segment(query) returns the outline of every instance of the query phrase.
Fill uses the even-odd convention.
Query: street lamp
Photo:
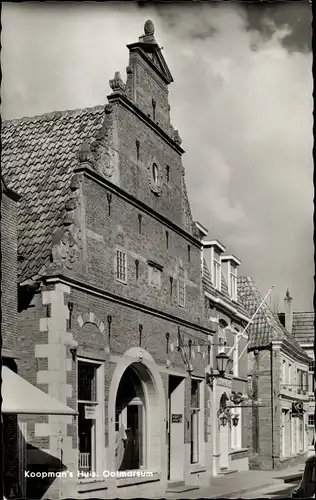
[[[213,381],[215,377],[223,377],[225,374],[225,370],[226,372],[227,365],[230,359],[228,355],[222,352],[223,353],[220,353],[216,356],[217,370],[216,372],[211,368],[209,373],[206,374],[206,382],[212,389],[213,387]]]
[[[239,419],[239,415],[235,414],[234,414],[231,419],[233,426],[237,426],[238,424]]]
[[[227,366],[228,363],[230,359],[228,355],[226,353],[222,352],[223,353],[219,353],[216,357],[217,365],[217,369],[219,373],[220,376],[223,376],[225,373]]]
[[[227,425],[228,419],[227,415],[225,413],[221,413],[221,415],[219,417],[220,425],[225,426]]]

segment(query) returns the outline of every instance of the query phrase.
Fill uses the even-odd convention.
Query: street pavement
[[[258,471],[254,470],[234,473],[223,477],[218,477],[212,478],[209,486],[201,487],[196,490],[179,493],[166,493],[164,498],[168,500],[183,499],[214,498],[229,498],[233,499],[242,498],[290,498],[293,490],[299,481],[296,476],[291,482],[284,483],[284,477],[297,475],[297,473],[302,473],[304,464],[303,464],[276,471]]]
[[[235,500],[239,498],[246,499],[252,499],[256,498],[269,499],[267,498],[274,499],[287,498],[291,498],[292,490],[298,485],[299,481],[296,482],[279,484],[268,487],[261,488],[241,495],[236,495],[228,496],[229,499]]]

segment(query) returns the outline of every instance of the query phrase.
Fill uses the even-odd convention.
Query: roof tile
[[[31,279],[47,263],[51,249],[44,250],[47,243],[47,235],[54,232],[61,222],[63,214],[63,205],[73,172],[77,165],[77,152],[83,141],[93,136],[102,125],[104,110],[103,106],[79,110],[56,112],[35,117],[29,117],[2,122],[2,148],[1,159],[3,172],[8,180],[8,185],[23,196],[19,204],[19,228],[18,233],[19,253],[25,257],[23,261],[19,263],[19,282]]]

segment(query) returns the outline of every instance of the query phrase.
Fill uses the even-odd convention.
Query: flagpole
[[[244,333],[245,333],[252,322],[254,318],[262,306],[265,302],[272,291],[274,287],[274,284],[267,293],[263,300],[262,300],[260,304],[247,324],[240,336],[238,341],[236,345],[237,345],[240,339]],[[241,357],[244,353],[248,346],[250,342],[249,340],[244,349],[236,361],[236,364],[240,359]],[[228,354],[229,358],[236,346],[234,345],[230,350]]]

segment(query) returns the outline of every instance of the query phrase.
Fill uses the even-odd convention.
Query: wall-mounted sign
[[[231,388],[232,386],[232,380],[230,379],[226,379],[217,377],[216,382],[217,386],[223,386],[221,387]]]
[[[96,417],[96,406],[92,405],[87,405],[83,408],[85,408],[85,419],[95,419]]]
[[[181,414],[172,414],[172,423],[182,423],[183,419],[183,415]]]
[[[299,417],[303,416],[304,411],[303,407],[303,403],[299,401],[292,403],[292,417]]]

